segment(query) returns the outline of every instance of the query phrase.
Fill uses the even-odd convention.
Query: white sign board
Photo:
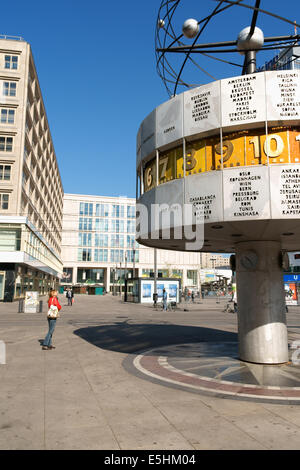
[[[162,302],[162,296],[163,290],[165,287],[167,294],[167,302],[179,302],[179,282],[177,279],[171,280],[165,280],[162,278],[157,278],[157,286],[158,302]],[[141,303],[153,303],[154,284],[154,280],[151,279],[147,280],[146,279],[141,281]]]
[[[208,223],[223,220],[222,193],[222,174],[219,172],[209,172],[205,174],[191,175],[185,179],[185,200],[186,204],[192,204],[193,206],[195,219],[196,223],[200,223],[203,219],[205,223]]]
[[[274,165],[270,167],[271,197],[272,218],[275,219],[287,218],[296,219],[300,217],[300,165],[296,164],[290,165]]]
[[[35,291],[27,291],[25,295],[24,312],[27,313],[37,313],[39,301],[39,293]]]
[[[157,147],[161,147],[165,145],[175,141],[183,138],[183,93],[173,98],[159,106],[156,110],[156,143]]]
[[[270,73],[266,72],[267,107],[267,117],[268,121],[293,120],[300,120],[300,73],[295,71],[279,71]]]
[[[233,126],[244,124],[248,124],[264,121],[266,117],[265,94],[265,78],[263,73],[257,73],[226,79],[221,81],[222,111],[222,127]]]
[[[143,158],[150,154],[155,150],[156,146],[156,108],[146,117],[142,123],[141,136],[141,158]]]
[[[267,167],[247,167],[245,168],[224,170],[223,175],[224,207],[224,220],[246,220],[266,218],[270,218],[269,194],[268,171]]]
[[[199,87],[184,93],[184,135],[187,136],[196,134],[214,129],[219,128],[221,124],[220,119],[220,82],[213,82],[213,83]]]

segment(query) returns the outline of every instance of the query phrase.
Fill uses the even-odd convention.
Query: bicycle
[[[230,313],[236,313],[236,311],[235,306],[233,302],[228,302],[226,305],[225,310],[224,308],[223,312]]]

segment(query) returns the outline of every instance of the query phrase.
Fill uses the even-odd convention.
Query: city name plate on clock
[[[270,218],[269,195],[269,176],[267,167],[248,167],[236,169],[225,169],[223,173],[224,214],[224,220],[246,220]]]

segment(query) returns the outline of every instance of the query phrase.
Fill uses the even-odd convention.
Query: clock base
[[[288,341],[287,334],[285,300],[282,264],[282,250],[280,242],[268,241],[251,241],[236,244],[236,273],[238,316],[239,356],[242,361],[263,364],[280,364],[288,362]]]

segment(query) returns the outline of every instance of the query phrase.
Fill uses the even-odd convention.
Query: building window
[[[122,250],[115,249],[111,249],[110,256],[110,261],[113,262],[117,263],[119,262],[123,262],[124,258],[124,251]]]
[[[99,232],[108,232],[108,219],[95,219],[95,230]]]
[[[1,138],[0,136],[0,151],[11,152],[12,152],[13,142],[13,138],[11,137],[6,137],[2,136]]]
[[[187,279],[189,282],[190,283],[187,285],[191,285],[196,286],[197,284],[198,275],[197,274],[197,270],[187,270]]]
[[[89,283],[100,284],[104,282],[104,269],[98,268],[91,269],[87,268],[78,268],[77,282],[82,283]]]
[[[92,229],[92,218],[79,218],[79,230],[87,230],[91,231]]]
[[[135,206],[127,206],[127,218],[135,218]]]
[[[183,277],[183,271],[181,270],[175,270],[177,269],[173,270],[172,271],[171,277],[174,278],[178,278],[182,279]]]
[[[91,261],[91,249],[79,248],[78,251],[78,261]]]
[[[108,260],[108,250],[106,249],[95,249],[94,252],[94,261],[97,262],[107,262]]]
[[[6,229],[1,229],[0,232],[0,251],[20,251],[21,235],[21,230],[19,229],[12,230]]]
[[[3,94],[4,96],[8,96],[15,97],[16,95],[16,82],[3,82]]]
[[[92,234],[90,233],[79,233],[79,246],[91,246],[92,244]]]
[[[5,210],[7,210],[9,205],[9,194],[0,193],[0,209]]]
[[[135,235],[127,235],[127,247],[130,248],[138,248],[138,244],[135,239]]]
[[[0,165],[0,180],[5,181],[9,181],[11,177],[11,165]]]
[[[124,232],[124,221],[122,220],[111,220],[111,232],[121,233]]]
[[[135,233],[135,221],[131,220],[127,220],[127,233]]]
[[[96,214],[94,214],[98,217],[108,217],[109,215],[109,205],[107,204],[96,204]]]
[[[111,247],[124,247],[124,236],[122,235],[114,234],[116,235],[111,235]]]
[[[1,110],[0,119],[1,124],[14,124],[15,118],[15,110],[13,109],[2,108]]]
[[[123,218],[124,216],[124,206],[122,205],[112,205],[112,217],[114,217],[119,218],[119,217]]]
[[[63,271],[63,276],[61,280],[61,283],[72,283],[73,277],[73,268],[64,268]]]
[[[95,236],[95,246],[106,247],[108,247],[108,235],[103,234],[99,233],[96,233]]]
[[[17,70],[18,68],[18,56],[6,55],[5,56],[5,69]]]
[[[127,262],[133,263],[134,262],[139,262],[139,254],[138,250],[127,250]]]
[[[93,204],[91,203],[82,203],[81,201],[80,206],[80,215],[84,215],[93,216]]]

